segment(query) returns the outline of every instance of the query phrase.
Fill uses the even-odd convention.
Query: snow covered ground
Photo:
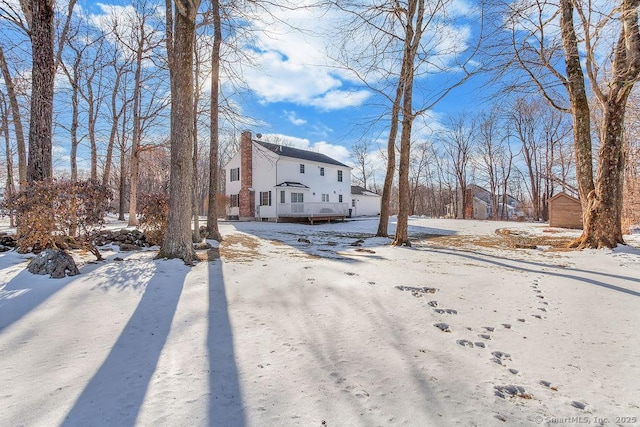
[[[126,252],[104,251],[106,262],[94,263],[82,256],[81,276],[56,280],[30,274],[25,269],[28,256],[10,252],[0,254],[0,426],[119,426],[142,425],[193,426],[464,426],[577,424],[640,425],[640,235],[624,236],[628,244],[612,250],[552,251],[544,239],[577,236],[576,231],[554,230],[543,224],[508,223],[411,218],[410,233],[415,239],[412,248],[389,247],[389,239],[372,237],[378,225],[375,219],[316,225],[221,222],[224,243],[205,255],[211,260],[189,268],[176,261],[154,261],[155,251]],[[513,243],[536,241],[537,249],[517,249]]]

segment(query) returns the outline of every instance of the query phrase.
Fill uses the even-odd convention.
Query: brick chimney
[[[241,188],[239,194],[239,217],[242,219],[255,219],[255,196],[253,188],[252,175],[252,135],[250,131],[246,130],[241,133],[241,159],[240,174]]]

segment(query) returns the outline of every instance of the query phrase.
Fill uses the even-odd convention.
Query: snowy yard
[[[568,421],[640,426],[640,235],[626,236],[628,245],[612,250],[552,251],[547,241],[577,236],[576,232],[551,230],[543,224],[504,223],[413,218],[410,222],[411,248],[390,248],[388,239],[374,238],[376,219],[317,225],[221,222],[224,243],[206,254],[210,260],[188,269],[179,261],[155,261],[153,251],[127,252],[104,251],[106,262],[94,263],[86,256],[79,276],[57,280],[32,275],[25,270],[27,256],[8,251],[0,255],[0,426],[245,426],[443,426],[544,425]]]

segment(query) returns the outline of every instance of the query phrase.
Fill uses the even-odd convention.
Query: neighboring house
[[[226,195],[229,199],[228,217],[247,220],[277,221],[281,219],[302,218],[310,221],[343,218],[347,216],[351,198],[351,168],[344,164],[323,154],[269,143],[253,139],[250,131],[243,131],[241,138],[241,150],[226,164]]]
[[[466,217],[476,219],[489,219],[494,218],[508,220],[524,215],[518,211],[519,205],[519,201],[515,198],[509,195],[506,196],[506,203],[503,202],[503,196],[499,194],[495,196],[497,212],[493,212],[492,198],[494,197],[491,192],[475,184],[472,184],[467,187],[467,200]],[[469,206],[469,200],[473,200],[470,208]]]
[[[381,196],[374,192],[367,190],[363,187],[359,186],[351,186],[351,205],[349,209],[349,216],[355,217],[356,216],[373,216],[380,215],[381,209]]]
[[[464,217],[468,219],[489,219],[494,218],[494,216],[491,192],[475,184],[471,184],[465,189],[466,196],[465,205],[463,208],[465,213]],[[507,220],[515,218],[524,214],[518,210],[520,202],[517,199],[507,194],[506,203],[504,203],[502,195],[496,195],[496,206],[497,210],[495,218]],[[447,212],[447,216],[452,218],[456,216],[456,204],[452,203],[446,206]],[[462,205],[462,191],[457,191],[457,205]],[[458,218],[462,218],[462,210],[458,214]]]
[[[563,192],[557,194],[549,199],[549,225],[552,227],[583,229],[583,222],[581,202],[577,199]]]

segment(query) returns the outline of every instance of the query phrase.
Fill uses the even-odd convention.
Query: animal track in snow
[[[448,324],[444,323],[437,323],[433,325],[441,330],[441,331],[450,333],[451,331]]]
[[[435,288],[425,287],[420,287],[400,286],[396,286],[396,289],[403,291],[410,291],[414,297],[420,298],[426,294],[433,294],[439,290]]]
[[[501,386],[494,386],[495,395],[503,399],[509,398],[513,398],[517,397],[525,399],[531,399],[533,398],[531,394],[527,393],[524,387],[516,385],[505,385]]]
[[[439,314],[452,314],[456,315],[458,314],[457,310],[451,309],[434,309],[435,312]]]
[[[491,353],[493,357],[492,361],[497,364],[504,366],[504,361],[512,361],[511,356],[509,353],[505,353],[501,351],[495,351]]]

